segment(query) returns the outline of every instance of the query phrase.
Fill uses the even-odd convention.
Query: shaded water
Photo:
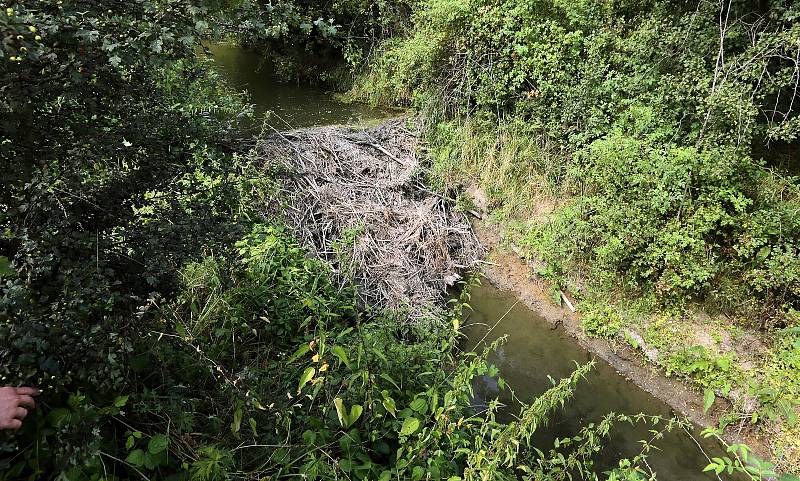
[[[271,71],[263,56],[257,53],[245,50],[232,43],[216,43],[209,46],[215,64],[233,87],[240,90],[246,90],[255,106],[259,127],[264,113],[271,112],[270,125],[281,130],[289,130],[297,128],[337,124],[354,124],[387,118],[393,114],[388,110],[373,108],[365,104],[341,102],[335,95],[320,89],[281,82]]]
[[[490,358],[521,401],[529,402],[552,386],[548,374],[557,380],[569,376],[577,363],[584,364],[594,357],[561,330],[553,330],[549,322],[525,306],[513,293],[500,290],[488,283],[472,290],[470,304],[473,310],[466,319],[463,331],[467,337],[467,348],[479,348],[507,334],[507,340]],[[554,438],[563,438],[575,435],[587,423],[600,421],[606,413],[636,414],[640,413],[670,417],[674,415],[670,407],[623,377],[604,361],[597,358],[595,368],[584,381],[580,382],[574,398],[540,430],[534,440],[539,448],[546,452],[546,447],[552,447]],[[682,430],[668,434],[655,444],[662,450],[649,455],[648,462],[660,481],[685,481],[718,479],[714,475],[700,472],[709,462],[689,435]],[[634,457],[641,449],[640,440],[652,438],[651,426],[617,424],[597,461],[601,469],[613,468],[620,457]],[[475,386],[476,404],[499,396],[513,411],[514,401],[500,392],[496,382],[487,378],[480,378]],[[722,451],[718,444],[701,438],[698,429],[693,434],[710,456],[719,456]],[[510,418],[513,414],[508,412],[505,417]]]
[[[552,330],[550,323],[518,301],[514,294],[487,285],[473,289],[471,303],[473,310],[464,326],[468,348],[480,348],[482,344],[508,334],[508,341],[491,356],[491,360],[500,370],[502,376],[515,391],[520,400],[529,401],[550,387],[549,375],[556,379],[568,376],[575,367],[575,362],[585,363],[593,357],[560,330]],[[275,114],[269,123],[281,130],[321,125],[362,123],[388,117],[392,113],[364,105],[340,102],[331,94],[318,89],[281,83],[270,73],[258,54],[245,51],[231,44],[217,44],[210,46],[216,65],[234,87],[248,92],[259,117],[270,110]],[[587,423],[596,422],[609,412],[629,414],[643,413],[668,417],[674,414],[667,405],[626,380],[604,361],[597,359],[596,368],[579,386],[574,399],[542,429],[537,433],[536,445],[545,452],[556,437],[562,438],[574,435]],[[709,463],[690,436],[681,431],[669,434],[657,443],[661,451],[652,453],[648,461],[661,481],[713,480],[715,476],[701,473],[702,468]],[[640,440],[651,438],[647,426],[617,425],[597,462],[601,468],[612,468],[619,457],[633,457],[640,452]],[[510,406],[515,403],[509,399],[504,399],[496,384],[483,377],[476,385],[476,403],[499,396]],[[720,455],[720,446],[701,439],[696,431],[694,436],[711,456]],[[510,419],[514,410],[510,408],[505,415]]]

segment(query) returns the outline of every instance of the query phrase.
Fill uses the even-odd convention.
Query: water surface
[[[557,380],[569,376],[576,366],[595,358],[560,329],[552,330],[552,324],[527,307],[511,292],[500,290],[486,282],[481,286],[473,289],[470,304],[474,310],[467,317],[463,331],[467,338],[467,348],[480,348],[507,334],[507,341],[489,358],[499,369],[502,376],[514,390],[519,399],[529,402],[552,386],[548,374]],[[612,412],[632,415],[640,413],[670,417],[675,414],[669,406],[626,379],[602,359],[596,359],[596,368],[578,386],[575,397],[533,438],[538,448],[546,452],[556,437],[563,438],[575,435],[587,423],[600,421],[605,414]],[[650,454],[648,461],[653,470],[657,472],[659,481],[701,481],[718,479],[714,475],[700,472],[709,462],[691,437],[683,431],[668,433],[657,445],[662,451]],[[640,439],[650,439],[652,426],[636,426],[618,424],[597,461],[601,469],[613,468],[620,457],[634,457],[641,449]],[[476,403],[480,403],[498,396],[511,408],[505,415],[509,420],[516,410],[514,401],[498,389],[497,382],[482,377],[475,383]],[[695,429],[693,436],[711,456],[720,456],[722,451],[718,443],[700,438],[699,429]]]
[[[307,86],[281,82],[272,72],[269,65],[259,53],[245,50],[233,43],[216,43],[208,46],[215,64],[234,88],[247,91],[254,106],[260,127],[264,113],[271,112],[269,123],[278,130],[289,130],[297,128],[338,124],[358,124],[398,115],[396,111],[374,108],[366,104],[340,101],[334,93]]]

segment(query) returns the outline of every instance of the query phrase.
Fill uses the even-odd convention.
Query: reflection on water
[[[255,105],[257,116],[260,120],[267,111],[273,112],[269,122],[277,129],[284,130],[305,127],[339,124],[353,124],[390,117],[392,112],[357,103],[346,103],[337,100],[333,94],[306,86],[282,83],[270,72],[269,67],[258,53],[246,51],[234,44],[228,43],[217,43],[209,46],[216,65],[234,88],[248,91],[251,100]]]
[[[478,348],[508,334],[508,340],[491,355],[490,361],[498,367],[502,376],[514,390],[519,399],[528,402],[551,386],[548,374],[557,380],[567,376],[575,369],[575,363],[587,363],[593,356],[560,330],[552,330],[550,323],[528,308],[512,293],[500,290],[490,285],[473,288],[470,304],[473,309],[465,322],[464,332],[468,339],[466,348]],[[674,413],[667,405],[622,377],[607,362],[597,359],[595,369],[578,386],[575,398],[568,402],[564,410],[556,414],[548,425],[537,433],[534,440],[540,449],[551,446],[555,437],[563,438],[575,435],[586,423],[597,422],[608,412],[627,414],[641,413],[671,417]],[[651,453],[648,462],[661,481],[717,480],[716,476],[700,472],[709,462],[688,434],[681,431],[667,434],[657,445],[662,451]],[[651,439],[650,426],[619,424],[614,429],[597,462],[602,470],[616,466],[618,458],[636,456],[641,448],[640,440]],[[509,407],[515,404],[507,394],[500,393],[496,381],[481,377],[475,384],[475,402],[480,404],[499,395]],[[720,446],[702,439],[696,431],[693,435],[713,457],[721,454]],[[506,413],[507,419],[514,413]]]

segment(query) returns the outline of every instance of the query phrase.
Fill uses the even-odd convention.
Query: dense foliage
[[[376,39],[401,28],[408,6],[403,3],[344,3],[333,8],[343,23],[331,22],[327,5],[170,0],[100,1],[8,1],[0,6],[0,172],[2,176],[0,260],[0,374],[4,383],[37,385],[43,389],[38,408],[18,432],[0,434],[0,479],[188,479],[205,480],[283,478],[338,479],[566,479],[574,475],[594,476],[593,461],[616,422],[644,422],[654,426],[653,442],[667,430],[686,427],[676,420],[612,414],[548,449],[531,445],[531,436],[568,398],[591,366],[583,366],[536,399],[521,403],[518,420],[504,425],[494,419],[500,402],[474,407],[471,390],[474,377],[499,375],[482,355],[457,350],[460,301],[437,332],[423,332],[391,314],[358,310],[351,289],[331,284],[328,265],[308,257],[276,220],[259,216],[253,207],[272,199],[273,178],[287,174],[259,162],[237,132],[237,120],[250,110],[197,55],[199,44],[223,25],[251,40],[262,31],[287,53],[306,39],[297,55],[323,55],[331,48],[355,65]],[[747,446],[735,445],[705,468],[719,473],[748,470],[754,480],[774,475],[773,466],[750,456]],[[620,461],[618,468],[601,475],[608,480],[650,478],[645,457],[653,447],[647,442],[638,458]],[[339,35],[339,25],[351,25],[353,36]]]
[[[415,13],[416,31],[407,40],[388,42],[381,60],[362,83],[363,94],[375,100],[412,101],[430,110],[467,116],[479,131],[500,123],[511,135],[530,137],[540,147],[513,161],[518,174],[545,179],[549,191],[575,196],[531,236],[537,252],[553,264],[589,263],[599,272],[615,271],[634,288],[654,288],[661,298],[675,300],[714,294],[725,308],[747,307],[765,323],[784,324],[781,313],[798,306],[800,295],[798,245],[797,186],[793,153],[798,136],[797,95],[797,5],[790,2],[673,2],[641,1],[575,2],[509,0],[501,2],[461,1],[429,1]],[[464,137],[441,125],[436,144],[463,143]],[[538,161],[537,156],[556,156],[561,161]],[[483,151],[511,141],[502,137]],[[440,155],[461,155],[447,147]]]
[[[334,2],[316,1],[303,1],[261,2],[249,0],[230,2],[237,6],[226,9],[224,20],[228,30],[245,46],[256,49],[266,57],[275,73],[286,80],[320,83],[336,89],[346,89],[352,82],[351,68],[361,66],[370,61],[374,54],[374,49],[381,40],[403,33],[408,26],[412,2],[375,0],[347,0]]]
[[[584,298],[585,324],[590,334],[625,337],[630,329],[641,332],[652,349],[658,349],[665,372],[689,377],[706,391],[706,399],[739,391],[734,413],[721,422],[783,417],[779,455],[795,470],[800,460],[800,442],[796,427],[800,378],[792,365],[800,304],[800,192],[797,158],[798,139],[800,3],[788,0],[674,1],[649,0],[565,1],[555,0],[428,0],[416,3],[408,35],[387,40],[352,92],[371,102],[413,105],[425,115],[434,162],[434,179],[445,189],[473,183],[484,189],[492,213],[553,284]],[[659,318],[672,316],[683,329],[718,331],[695,314],[696,305],[729,323],[723,333],[734,337],[744,329],[760,333],[773,347],[759,350],[745,369],[738,364],[736,349],[720,354],[680,334],[670,334]],[[628,300],[627,314],[591,308],[615,298]],[[741,392],[755,400],[746,407]]]
[[[277,227],[256,225],[251,206],[265,201],[273,172],[253,163],[231,120],[248,110],[195,55],[196,43],[210,32],[212,5],[143,0],[134,2],[17,2],[2,5],[0,154],[3,161],[0,327],[0,369],[4,383],[36,385],[44,390],[38,407],[19,432],[2,434],[1,479],[220,479],[304,475],[309,477],[412,478],[511,472],[516,464],[518,434],[529,433],[570,395],[586,366],[531,406],[523,423],[504,426],[492,421],[493,412],[472,418],[469,397],[472,376],[489,373],[483,358],[472,356],[458,362],[454,356],[455,330],[421,334],[388,319],[364,323],[352,303],[353,296],[331,285],[326,265],[312,260]],[[588,455],[600,447],[589,430],[580,451],[568,458],[575,469],[592,469]],[[543,457],[529,469],[549,469]]]

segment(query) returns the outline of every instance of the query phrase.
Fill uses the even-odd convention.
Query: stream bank
[[[686,382],[673,377],[668,377],[649,364],[641,352],[626,344],[587,336],[581,325],[579,314],[566,306],[562,307],[555,305],[549,293],[549,287],[545,281],[535,275],[532,267],[513,250],[513,246],[508,246],[497,227],[477,218],[472,221],[473,229],[481,243],[487,249],[486,262],[482,263],[482,272],[487,280],[499,289],[511,292],[530,309],[551,325],[553,330],[562,331],[585,349],[609,364],[613,369],[627,380],[666,404],[672,409],[701,427],[713,427],[718,425],[720,416],[725,415],[727,401],[718,402],[706,413],[703,409],[703,395]],[[743,430],[735,433],[728,432],[724,437],[728,443],[738,442],[748,444],[761,456],[769,457],[769,449],[763,440],[750,431]],[[480,200],[484,195],[472,186],[468,191],[480,209]]]
[[[417,137],[403,121],[394,121],[371,128],[328,127],[288,130],[286,123],[275,122],[273,131],[258,147],[267,168],[289,167],[289,173],[279,187],[290,205],[270,203],[267,214],[281,215],[313,254],[330,262],[343,285],[349,277],[359,286],[362,304],[398,309],[420,322],[431,316],[418,306],[428,305],[458,279],[458,272],[476,265],[482,244],[490,249],[484,272],[495,285],[515,293],[512,304],[522,303],[533,310],[520,316],[513,351],[503,350],[506,363],[498,363],[504,377],[509,366],[518,368],[518,389],[531,396],[548,374],[557,377],[574,368],[572,361],[588,360],[596,356],[607,362],[593,373],[588,389],[577,391],[578,412],[567,410],[542,432],[541,447],[551,446],[554,438],[572,435],[570,429],[588,421],[586,406],[594,415],[607,413],[606,409],[632,413],[642,412],[667,417],[678,411],[700,426],[713,425],[714,418],[702,413],[702,402],[697,394],[681,382],[660,376],[641,362],[634,353],[582,335],[577,316],[553,306],[540,283],[530,277],[531,269],[514,254],[502,250],[499,234],[477,222],[472,230],[463,215],[456,213],[451,202],[424,186],[423,168],[417,156]],[[315,111],[318,96],[333,95],[299,87],[300,95],[282,97],[274,79],[263,71],[247,72],[254,67],[253,58],[224,50],[215,52],[233,63],[221,63],[221,70],[252,94],[261,89],[277,111],[303,110],[291,127],[299,127],[352,122],[351,109],[360,111],[364,106],[336,103],[335,120]],[[694,443],[700,437],[676,436],[664,445],[665,456],[659,463],[660,480],[673,481],[717,479],[701,471],[708,461]],[[486,286],[475,291],[476,314],[484,317],[488,324],[498,320],[496,310],[508,301],[506,294],[498,294]],[[632,455],[644,433],[622,426],[611,448],[615,451],[601,462]],[[559,365],[543,364],[530,356],[532,335],[544,355],[558,345]],[[528,319],[529,314],[552,324],[563,324],[563,331],[543,328]],[[368,117],[372,124],[386,113],[367,110],[357,123]],[[715,455],[722,454],[718,445],[701,440],[704,450]],[[480,328],[472,334],[465,332],[472,341],[482,339]],[[268,102],[256,111],[275,111]],[[484,393],[495,394],[491,385]]]

